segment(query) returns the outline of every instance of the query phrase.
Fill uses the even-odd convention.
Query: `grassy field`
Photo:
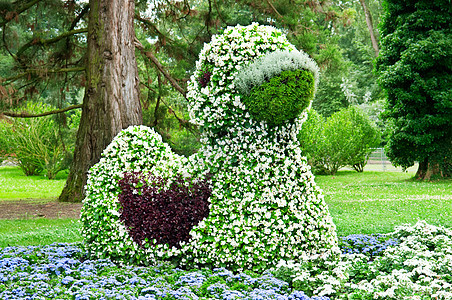
[[[418,220],[425,220],[431,224],[452,227],[452,179],[433,182],[419,182],[412,179],[414,173],[392,172],[370,172],[359,173],[352,171],[340,171],[334,176],[316,176],[316,182],[324,191],[326,200],[340,236],[358,233],[386,233],[392,231],[395,226],[407,223],[413,224]],[[49,220],[45,219],[29,219],[27,220],[0,220],[0,248],[9,245],[24,245],[47,244],[54,242],[72,242],[81,240],[79,233],[80,225],[76,220],[66,219]],[[0,201],[24,199],[37,199],[33,201],[50,201],[58,196],[65,182],[64,174],[57,180],[48,180],[41,176],[25,177],[18,168],[10,167],[0,167]]]
[[[55,242],[74,242],[81,241],[80,230],[80,225],[77,220],[65,219],[42,219],[10,220],[0,220],[0,248],[11,246],[24,245],[22,246],[33,245],[44,245],[51,244]]]
[[[412,179],[414,173],[392,172],[367,172],[359,173],[352,171],[340,171],[334,176],[316,176],[316,182],[324,191],[326,201],[329,207],[338,231],[338,235],[342,236],[357,233],[384,233],[391,232],[395,226],[407,223],[414,223],[419,220],[424,220],[431,224],[452,227],[452,179],[433,182],[420,182]]]
[[[15,245],[40,245],[50,244],[54,242],[72,242],[81,241],[80,230],[80,225],[77,220],[67,219],[50,219],[40,218],[38,219],[6,220],[0,220],[0,248]],[[0,167],[0,201],[24,200],[31,201],[38,203],[44,203],[55,200],[59,195],[65,183],[67,175],[63,172],[58,175],[56,180],[49,180],[43,176],[25,176],[19,167]]]
[[[55,180],[49,180],[43,176],[25,176],[23,172],[17,167],[0,167],[0,201],[24,199],[33,199],[42,202],[50,201],[56,199],[59,195],[65,183],[67,174],[62,172],[60,172]]]

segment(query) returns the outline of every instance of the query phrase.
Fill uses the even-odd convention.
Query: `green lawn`
[[[80,224],[78,220],[64,219],[44,219],[11,220],[0,220],[0,248],[11,246],[24,245],[22,246],[33,245],[44,245],[56,242],[74,242],[81,241],[80,230]]]
[[[419,182],[411,179],[414,173],[392,172],[369,172],[359,173],[352,171],[340,171],[334,176],[316,176],[316,182],[324,191],[326,200],[340,236],[358,233],[386,233],[392,231],[396,225],[407,223],[414,223],[418,220],[425,220],[430,224],[452,227],[452,179],[432,182]],[[27,220],[0,220],[0,248],[9,245],[22,245],[49,244],[53,242],[69,242],[82,240],[79,234],[80,225],[76,220],[62,219],[55,220],[37,219]],[[0,167],[0,200],[35,199],[34,201],[50,201],[58,196],[65,183],[65,174],[61,175],[58,180],[48,180],[41,176],[25,177],[19,168],[9,167]]]
[[[325,198],[338,230],[338,235],[347,235],[355,233],[386,233],[392,231],[395,226],[407,223],[414,223],[418,220],[425,220],[431,224],[452,227],[452,179],[433,182],[419,182],[412,179],[414,173],[392,172],[369,172],[359,173],[352,171],[340,171],[334,176],[316,176],[316,182],[324,190]]]
[[[80,225],[77,220],[67,219],[48,219],[40,218],[38,219],[8,220],[0,220],[0,248],[12,245],[27,245],[50,244],[54,242],[72,242],[81,241],[80,230]],[[59,195],[65,183],[67,174],[62,172],[58,175],[56,180],[49,180],[43,176],[25,176],[19,167],[0,167],[0,201],[16,200],[24,200],[43,203],[44,202],[54,201]]]
[[[62,172],[60,172],[55,180],[49,180],[43,176],[25,176],[23,172],[17,167],[0,167],[0,201],[8,200],[29,199],[35,199],[42,202],[53,200],[58,197],[65,183],[67,174]]]

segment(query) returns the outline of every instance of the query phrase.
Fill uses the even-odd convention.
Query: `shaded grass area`
[[[29,199],[34,199],[34,201],[43,202],[47,202],[53,200],[59,196],[65,184],[67,173],[63,172],[60,172],[55,180],[49,180],[43,176],[25,176],[21,169],[18,167],[0,167],[0,201],[8,200]]]
[[[80,233],[80,224],[78,220],[66,219],[27,219],[25,220],[0,220],[0,248],[19,245],[23,246],[34,245],[44,245],[51,244],[55,242],[77,242],[82,240]]]
[[[452,228],[452,179],[430,182],[422,182],[412,179],[414,173],[390,172],[369,172],[359,173],[351,171],[340,171],[334,176],[316,176],[316,182],[324,190],[325,198],[337,228],[339,237],[351,234],[387,233],[393,231],[395,226],[408,223],[413,224],[420,220],[424,220],[433,225],[440,225]]]

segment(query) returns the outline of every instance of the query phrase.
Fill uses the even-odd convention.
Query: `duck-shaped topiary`
[[[126,132],[146,132],[154,144],[144,149],[126,150],[121,158],[117,155],[106,164],[104,157],[91,173],[82,217],[87,244],[92,253],[117,257],[123,260],[131,257],[151,261],[158,259],[172,259],[183,265],[199,266],[204,265],[261,271],[275,265],[281,261],[295,261],[306,255],[334,256],[339,253],[335,228],[320,190],[316,185],[306,159],[301,154],[296,137],[314,95],[318,78],[318,66],[308,55],[295,49],[281,32],[273,27],[254,24],[247,26],[228,27],[223,34],[214,36],[202,50],[188,89],[191,121],[199,126],[203,134],[201,149],[187,160],[172,153],[152,129],[127,129]],[[209,205],[208,214],[189,226],[190,239],[181,242],[175,247],[148,239],[139,244],[128,236],[128,229],[121,217],[121,206],[118,200],[120,191],[118,183],[123,173],[131,171],[152,172],[170,181],[174,178],[186,178],[186,186],[194,186],[209,177],[210,189],[206,198]],[[95,172],[106,172],[114,187],[106,206],[101,196],[92,197],[91,190],[104,188],[96,179],[102,176]],[[108,233],[103,233],[102,222],[95,222],[92,216],[97,214],[101,218],[109,217]],[[121,134],[111,144],[123,144]],[[199,197],[187,190],[187,197]],[[156,184],[154,175],[147,183]],[[135,147],[131,141],[126,147]],[[165,186],[158,190],[165,193]],[[114,164],[118,167],[104,167]],[[134,193],[140,194],[139,187]]]

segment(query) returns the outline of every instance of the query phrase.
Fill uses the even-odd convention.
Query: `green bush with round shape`
[[[271,127],[280,125],[289,120],[293,120],[301,114],[309,105],[314,95],[314,77],[312,73],[306,70],[287,70],[282,72],[278,75],[271,78],[266,82],[261,85],[253,87],[249,95],[245,95],[242,100],[253,116],[259,121],[266,121]]]
[[[345,166],[349,166],[353,168],[358,172],[362,172],[373,149],[379,145],[381,140],[381,136],[378,129],[366,115],[357,107],[351,107],[338,111],[325,120],[311,108],[308,118],[298,136],[303,153],[308,157],[311,165],[319,173],[324,173],[333,175],[341,168]]]

